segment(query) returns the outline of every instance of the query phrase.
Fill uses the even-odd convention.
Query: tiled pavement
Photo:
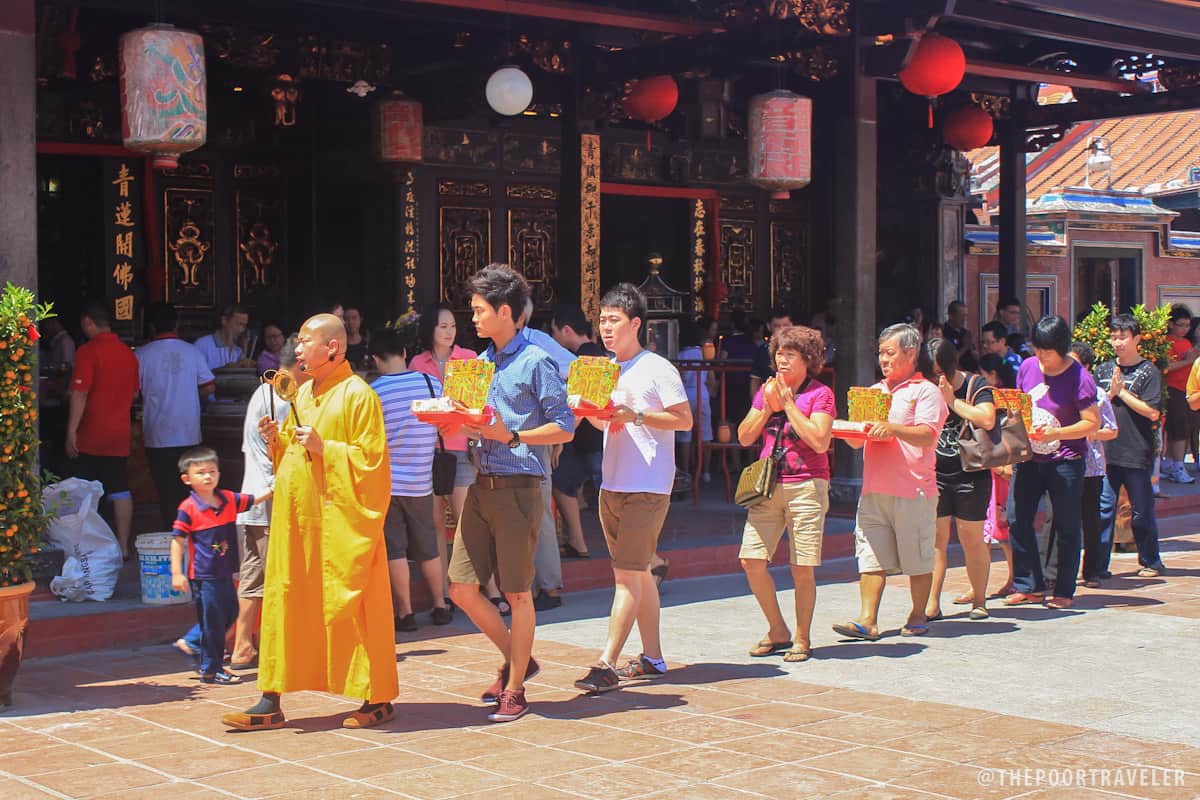
[[[221,713],[249,705],[254,686],[202,687],[168,646],[30,661],[21,670],[15,709],[0,717],[0,799],[100,797],[165,800],[226,797],[351,798],[674,798],[828,797],[897,800],[924,798],[1200,798],[1200,691],[1194,676],[1200,673],[1200,535],[1176,535],[1166,543],[1169,579],[1133,580],[1129,557],[1116,557],[1111,585],[1080,595],[1081,612],[1056,614],[1037,609],[997,610],[988,622],[948,619],[924,639],[886,638],[878,644],[838,643],[827,625],[853,614],[857,592],[849,561],[822,567],[812,661],[802,665],[746,657],[744,651],[762,632],[756,609],[737,576],[672,582],[664,598],[665,641],[674,670],[662,681],[597,697],[580,696],[571,686],[603,637],[609,591],[571,595],[562,609],[542,616],[536,652],[544,668],[529,689],[535,711],[515,724],[489,726],[476,697],[493,676],[497,657],[477,632],[426,628],[396,645],[402,692],[397,720],[381,729],[353,732],[338,727],[354,702],[313,692],[285,697],[290,727],[254,735],[226,733],[217,721]],[[884,628],[902,622],[907,591],[897,580],[884,595]],[[1198,515],[1168,521],[1166,533],[1200,530]],[[964,586],[958,567],[948,580],[947,599]]]

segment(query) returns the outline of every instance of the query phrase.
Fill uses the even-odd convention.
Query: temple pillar
[[[999,205],[998,224],[999,246],[998,271],[999,299],[1016,297],[1024,306],[1026,301],[1027,270],[1026,199],[1026,154],[1025,127],[1015,118],[1002,125],[999,132]]]
[[[846,417],[846,388],[874,384],[877,364],[875,297],[876,293],[876,263],[877,99],[876,80],[863,74],[863,53],[869,42],[861,39],[857,44],[846,101],[838,111],[835,162],[833,297],[831,305],[835,317],[837,398],[840,418]],[[838,503],[855,503],[861,487],[862,461],[860,453],[838,442],[835,460],[835,473],[831,487],[831,498]]]
[[[0,279],[38,291],[36,139],[35,106],[36,96],[35,27],[35,0],[8,0],[0,5],[0,104],[4,121],[0,129]]]

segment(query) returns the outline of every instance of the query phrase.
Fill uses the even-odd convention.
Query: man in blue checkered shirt
[[[493,342],[479,358],[495,363],[496,371],[487,402],[495,413],[489,426],[466,430],[469,436],[480,438],[478,479],[468,492],[455,539],[449,570],[452,599],[496,646],[505,659],[496,681],[480,697],[485,704],[498,706],[488,717],[494,723],[519,719],[528,709],[523,683],[540,670],[531,655],[535,625],[535,611],[530,587],[534,577],[534,560],[542,514],[541,483],[549,478],[534,448],[564,443],[573,438],[574,416],[566,401],[566,386],[552,357],[517,333],[517,323],[529,294],[528,282],[508,266],[493,264],[480,271],[469,282],[473,320],[479,337]],[[511,608],[511,632],[495,607],[478,589],[494,575]]]

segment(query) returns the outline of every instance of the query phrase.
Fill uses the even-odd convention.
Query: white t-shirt
[[[615,435],[606,427],[604,442],[602,488],[607,491],[670,494],[674,484],[675,474],[674,432],[626,423]],[[669,407],[689,402],[678,370],[670,361],[648,350],[643,350],[627,362],[618,362],[621,370],[616,393],[626,395],[626,404],[635,411],[646,413],[663,411]]]
[[[242,451],[245,457],[242,493],[259,496],[274,488],[275,479],[273,463],[268,453],[267,446],[258,430],[258,422],[262,417],[271,415],[270,407],[273,394],[275,404],[274,419],[280,423],[287,417],[291,405],[263,384],[258,387],[249,399],[244,420]],[[270,523],[272,500],[252,506],[249,511],[238,514],[236,524],[245,525],[268,526]]]
[[[218,342],[215,333],[211,333],[197,339],[194,344],[204,356],[208,365],[212,369],[227,367],[242,358],[243,352],[241,347],[236,345],[226,347]]]
[[[149,448],[183,447],[195,445],[201,442],[200,403],[198,387],[214,380],[205,358],[195,346],[177,338],[166,337],[149,342],[135,351],[139,366],[139,375],[143,404],[143,426],[145,446]]]

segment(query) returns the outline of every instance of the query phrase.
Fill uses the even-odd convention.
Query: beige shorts
[[[828,507],[828,481],[819,478],[797,483],[779,483],[772,497],[748,509],[739,559],[757,559],[770,561],[785,530],[789,532],[790,554],[789,563],[794,566],[819,566],[821,561],[824,522]]]
[[[860,573],[883,572],[891,574],[922,575],[933,571],[935,550],[937,497],[921,494],[913,498],[903,498],[872,492],[860,497],[855,526],[856,554]]]
[[[267,526],[251,525],[237,525],[239,538],[241,561],[239,575],[238,596],[248,598],[262,598],[265,578],[265,570],[269,537]]]
[[[635,571],[649,570],[670,504],[670,495],[642,492],[633,493],[617,492],[601,489],[599,496],[599,516],[614,568]]]

